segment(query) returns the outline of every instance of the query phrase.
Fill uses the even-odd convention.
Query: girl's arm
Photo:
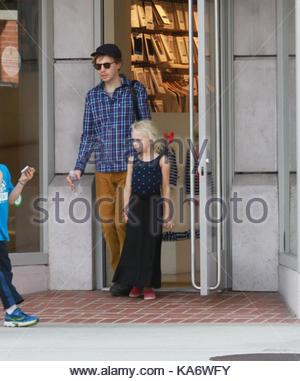
[[[23,173],[22,173],[20,178],[19,179],[17,184],[10,194],[9,197],[9,204],[12,205],[18,198],[22,192],[23,190],[24,185],[33,178],[33,177],[35,170],[34,168],[29,168]]]
[[[128,211],[129,201],[131,193],[132,176],[133,170],[133,156],[128,157],[127,172],[125,187],[124,190],[123,199],[125,215],[125,220],[127,223],[128,218],[127,211]]]
[[[170,170],[170,166],[168,160],[168,159],[165,155],[161,157],[160,161],[160,165],[162,173],[162,196],[164,201],[163,204],[163,222],[164,220],[163,226],[169,229],[171,229],[174,225],[172,218],[173,216],[170,215],[170,207],[169,203],[171,202],[170,197],[170,187],[169,182]]]

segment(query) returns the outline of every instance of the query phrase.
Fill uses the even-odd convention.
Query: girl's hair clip
[[[163,133],[164,140],[165,139],[168,143],[168,144],[172,143],[174,139],[174,132],[172,131],[169,133]]]

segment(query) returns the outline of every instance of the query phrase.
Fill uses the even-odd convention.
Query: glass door
[[[200,151],[198,164],[199,184],[199,206],[198,211],[199,215],[200,245],[199,249],[194,248],[192,238],[191,245],[191,279],[193,287],[200,291],[201,295],[207,295],[210,289],[217,289],[220,283],[221,243],[222,212],[221,173],[221,134],[220,103],[219,28],[219,0],[198,0],[198,21],[199,25],[198,32],[198,113],[196,119],[199,131],[199,143]],[[197,256],[200,264],[200,279],[197,283]],[[194,122],[194,118],[190,114],[190,127]],[[191,217],[191,227],[193,223],[193,211]]]
[[[163,283],[166,288],[181,290],[201,290],[201,295],[206,295],[209,289],[217,289],[220,283],[221,267],[221,239],[222,221],[221,166],[220,101],[219,79],[220,75],[219,60],[219,30],[219,5],[217,0],[206,0],[196,1],[190,0],[185,2],[188,12],[188,76],[189,80],[188,109],[181,127],[184,129],[185,142],[187,147],[186,161],[184,162],[185,174],[183,184],[179,182],[177,193],[181,191],[182,198],[176,199],[175,205],[176,225],[174,231],[169,235],[174,237],[174,242],[164,242],[162,259],[163,277]],[[160,122],[158,115],[154,118]],[[182,225],[189,228],[180,229]],[[179,163],[181,164],[179,151]]]

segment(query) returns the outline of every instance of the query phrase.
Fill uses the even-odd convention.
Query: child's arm
[[[164,220],[163,226],[169,229],[171,229],[174,225],[173,220],[172,222],[172,217],[170,214],[170,187],[169,182],[170,170],[170,166],[168,160],[168,159],[165,155],[161,157],[160,161],[160,165],[162,173],[162,196],[164,201],[163,205],[163,222]]]
[[[132,176],[133,170],[133,156],[128,157],[127,172],[126,181],[125,185],[123,198],[125,219],[126,223],[128,220],[128,211],[129,201],[131,193]]]
[[[26,171],[22,173],[19,179],[17,184],[10,194],[9,197],[9,203],[10,205],[14,204],[14,203],[20,195],[22,193],[24,185],[33,178],[34,172],[35,174],[35,169],[30,167],[26,170]]]

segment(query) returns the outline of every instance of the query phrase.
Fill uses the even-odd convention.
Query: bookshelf
[[[143,83],[147,90],[153,112],[173,112],[180,113],[189,111],[188,106],[189,77],[188,46],[188,3],[184,0],[131,0],[131,70],[133,74],[133,78]],[[195,73],[194,82],[195,96],[197,95],[197,47],[198,43],[197,22],[197,9],[195,0],[193,12],[194,22],[194,65]],[[197,97],[195,97],[195,111],[197,112]]]

